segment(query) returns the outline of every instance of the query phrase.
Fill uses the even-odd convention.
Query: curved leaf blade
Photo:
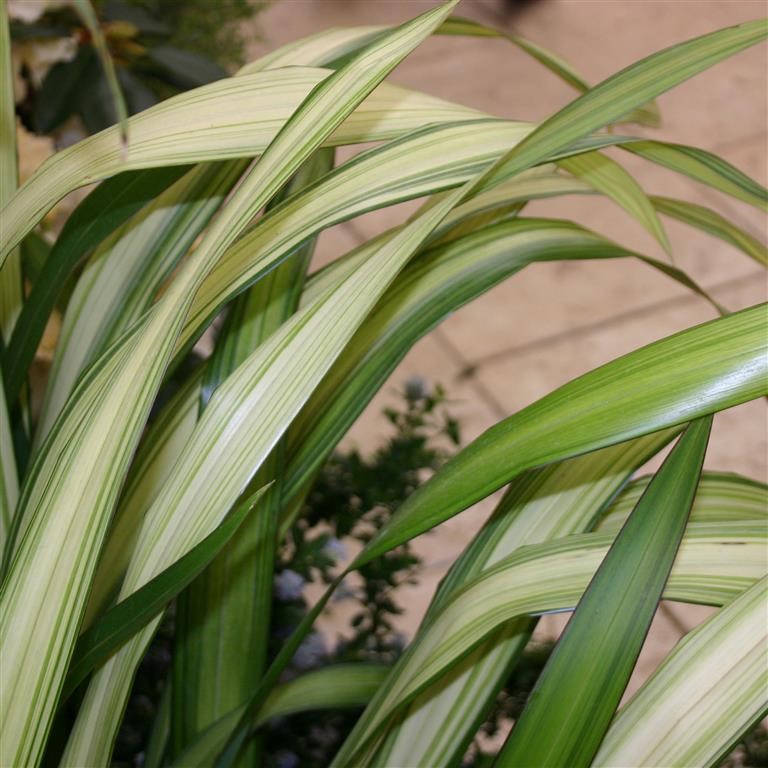
[[[393,669],[394,685],[389,685],[389,677],[369,707],[372,715],[350,750],[346,750],[337,757],[335,766],[366,765],[365,754],[382,734],[382,726],[433,681],[450,670],[490,634],[512,620],[528,614],[534,615],[573,609],[603,560],[614,538],[613,534],[589,533],[522,547],[463,586],[433,616]],[[664,592],[665,599],[717,605],[728,602],[761,578],[765,572],[766,527],[763,523],[730,521],[726,523],[701,523],[689,525]],[[732,547],[739,547],[740,559],[733,558]]]
[[[222,80],[172,97],[128,119],[131,144],[127,159],[123,157],[116,128],[107,129],[58,153],[43,164],[0,212],[5,225],[0,260],[23,238],[56,202],[73,189],[128,170],[257,156],[265,150],[288,118],[311,92],[332,74],[328,69],[290,67]],[[323,142],[328,146],[393,138],[415,128],[429,124],[482,117],[477,111],[384,83]]]
[[[690,425],[672,449],[618,535],[590,583],[536,683],[524,709],[494,764],[500,768],[509,768],[524,762],[555,767],[588,768],[598,749],[621,698],[647,634],[682,539],[699,480],[711,428],[711,415]]]
[[[62,697],[66,698],[86,677],[151,620],[204,569],[225,546],[255,507],[268,488],[264,487],[240,504],[210,533],[182,557],[104,614],[97,623],[79,637],[76,645],[63,688]]]
[[[406,500],[387,526],[370,542],[355,562],[356,566],[425,531],[478,501],[524,470],[688,421],[764,395],[768,384],[768,341],[763,333],[768,316],[768,303],[695,327],[650,344],[579,377],[486,431]]]
[[[768,631],[765,616],[765,607],[768,600],[768,576],[766,576],[685,637],[644,685],[620,711],[611,726],[593,763],[594,768],[606,768],[617,765],[717,765],[728,752],[736,739],[765,714],[768,703],[765,692],[765,659],[768,654]]]
[[[655,208],[660,213],[688,224],[719,238],[745,253],[763,266],[768,266],[768,248],[764,244],[711,209],[685,201],[653,195],[650,199]]]
[[[189,168],[182,166],[128,172],[105,181],[85,198],[67,220],[52,249],[24,305],[18,322],[3,359],[3,368],[9,400],[18,396],[52,310],[67,279],[80,261],[96,246],[131,217],[185,174]]]

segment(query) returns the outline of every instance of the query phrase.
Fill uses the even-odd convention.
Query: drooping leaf
[[[394,685],[388,685],[389,677],[370,706],[371,716],[350,748],[343,748],[335,760],[334,766],[365,765],[368,753],[382,734],[382,725],[410,702],[428,685],[451,669],[488,636],[511,620],[530,615],[573,610],[614,540],[614,534],[590,533],[522,547],[464,585],[436,612],[393,669]],[[726,523],[702,523],[689,526],[664,593],[666,599],[720,605],[729,601],[762,577],[765,566],[762,551],[766,544],[766,529],[763,523],[730,521]],[[738,547],[741,559],[733,559],[731,547]]]
[[[768,249],[764,244],[711,209],[695,204],[675,199],[658,196],[653,196],[650,200],[658,212],[671,217],[709,233],[729,243],[745,253],[763,266],[768,266]]]
[[[768,190],[723,159],[707,151],[690,146],[647,140],[620,145],[625,149],[650,161],[671,169],[734,197],[764,210],[768,209]]]
[[[95,569],[95,562],[121,485],[191,299],[205,275],[246,224],[400,60],[427,35],[449,7],[442,6],[396,31],[382,46],[365,52],[350,66],[330,76],[289,119],[209,229],[197,249],[184,264],[159,302],[86,372],[42,448],[27,478],[21,516],[24,528],[16,546],[0,597],[0,641],[5,662],[14,675],[5,678],[0,705],[0,720],[3,726],[1,762],[29,764],[40,758]],[[107,758],[123,707],[124,688],[110,692],[115,709],[99,705],[89,712],[88,703],[101,697],[102,673],[112,661],[137,644],[130,640],[96,675],[80,711],[64,758],[77,763],[104,762]],[[105,724],[93,730],[88,720],[94,716]],[[46,556],[52,547],[59,553],[55,562]],[[92,138],[110,143],[110,133]],[[57,578],[62,567],[71,578]],[[137,135],[131,134],[132,148]]]
[[[174,756],[213,721],[242,704],[265,668],[268,650],[279,510],[281,505],[285,460],[284,440],[279,441],[244,491],[271,482],[272,486],[260,505],[259,514],[243,527],[222,552],[177,601],[175,627],[170,755]],[[206,366],[199,408],[203,411],[216,389],[252,352],[267,340],[296,310],[315,243],[309,239],[289,259],[231,303],[213,353]],[[334,151],[322,148],[310,159],[268,205],[273,208],[284,198],[310,184],[333,167]],[[242,761],[246,766],[258,762],[256,741],[250,743]]]
[[[343,346],[345,338],[338,326],[334,303],[321,302],[294,317],[237,370],[243,377],[233,377],[213,395],[196,433],[146,518],[120,594],[126,596],[194,543],[232,503],[281,434],[297,408]],[[336,127],[406,54],[418,44],[451,7],[450,2],[404,25],[329,78],[297,110],[213,223],[193,257],[219,255],[231,244],[239,230],[231,224],[248,221]],[[74,763],[102,762],[108,754],[128,690],[127,683],[155,627],[151,625],[122,647],[96,674],[88,687],[63,759]],[[413,226],[390,251],[385,251],[354,279],[346,281],[330,298],[347,305],[353,294],[358,299],[345,318],[350,333],[368,310],[359,290],[365,285],[372,304],[430,229],[453,204],[447,200],[444,211],[435,211]],[[313,365],[302,359],[301,378],[292,366],[275,364],[282,352],[284,361],[297,362],[294,347],[304,349],[308,343],[318,353]],[[254,448],[241,454],[244,444],[218,428],[222,422],[234,425]],[[193,293],[178,277],[160,302],[164,304],[175,289]],[[248,418],[233,421],[224,414],[238,409],[242,416],[258,402]],[[211,428],[223,439],[224,445],[211,438]],[[211,458],[208,470],[200,470],[207,455]],[[327,323],[333,322],[337,333],[328,334]],[[190,484],[187,474],[194,465],[194,481]],[[290,387],[280,383],[280,376],[293,383]],[[268,391],[274,399],[262,397]],[[221,482],[212,480],[215,472]]]
[[[665,431],[523,474],[513,482],[481,531],[473,538],[442,580],[421,623],[420,633],[428,630],[430,621],[458,590],[482,573],[523,546],[586,531],[633,471],[675,436],[671,431]],[[453,765],[460,761],[477,730],[478,723],[496,696],[525,647],[535,625],[535,619],[524,617],[507,623],[494,632],[449,672],[424,690],[390,726],[375,753],[374,763],[432,765]],[[361,717],[342,749],[349,750],[377,709],[373,703]],[[397,685],[397,675],[393,673],[387,679],[385,686]]]
[[[385,678],[388,671],[387,667],[373,664],[350,663],[333,665],[309,672],[274,689],[265,700],[254,719],[252,726],[257,727],[271,719],[305,711],[361,707],[367,703]],[[238,708],[214,723],[174,761],[173,766],[209,765],[226,742],[227,733],[242,714],[242,708]]]
[[[553,155],[578,139],[619,120],[631,110],[727,57],[764,40],[768,34],[768,22],[759,20],[719,30],[670,47],[647,57],[629,66],[595,86],[542,123],[497,164],[496,172],[517,173]]]
[[[395,515],[357,558],[357,566],[447,519],[502,486],[521,471],[688,421],[764,395],[768,378],[767,342],[763,330],[768,317],[768,305],[764,304],[695,327],[643,347],[579,377],[486,431],[408,498]]]
[[[671,253],[671,247],[665,231],[656,213],[654,206],[638,183],[621,165],[606,155],[596,152],[576,156],[559,161],[559,165],[574,175],[610,197],[619,205],[640,222],[643,227],[658,241],[667,253]]]
[[[547,69],[581,93],[588,91],[590,86],[583,76],[559,56],[540,45],[515,33],[504,32],[469,19],[453,16],[444,23],[438,33],[447,34],[486,37],[499,37],[507,40],[541,63]],[[635,109],[625,115],[621,122],[632,122],[657,127],[660,123],[660,116],[657,104],[653,101]]]
[[[12,197],[18,183],[17,170],[15,110],[11,58],[11,46],[8,16],[4,7],[0,9],[0,207]],[[17,503],[19,481],[13,442],[13,432],[3,375],[0,379],[0,452],[0,547],[5,544]],[[22,279],[20,253],[16,250],[0,270],[0,354],[5,354],[4,345],[9,338],[22,305]]]
[[[218,164],[201,164],[163,190],[155,190],[154,199],[115,229],[95,250],[82,271],[62,323],[35,436],[36,445],[40,445],[58,416],[83,370],[138,319],[151,305],[161,284],[210,220],[246,169],[247,161],[235,161]],[[38,317],[44,314],[44,307],[38,307]],[[137,173],[152,174],[172,169]]]
[[[42,165],[0,213],[5,224],[0,261],[65,194],[81,186],[127,170],[257,156],[273,140],[280,127],[314,88],[331,76],[328,69],[289,67],[220,81],[174,96],[128,120],[131,141],[128,156],[123,158],[117,128],[111,128],[81,141],[57,154]],[[383,83],[368,99],[323,142],[329,146],[393,138],[423,125],[467,119],[482,116],[474,110]]]

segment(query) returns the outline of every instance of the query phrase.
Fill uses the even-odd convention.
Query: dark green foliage
[[[431,392],[421,379],[411,379],[404,389],[402,409],[387,409],[384,414],[395,430],[389,441],[368,459],[355,450],[335,454],[324,468],[308,498],[302,515],[293,526],[277,567],[275,603],[273,609],[273,653],[298,623],[308,608],[303,594],[296,594],[293,599],[278,599],[282,590],[284,598],[290,597],[290,586],[299,586],[299,580],[330,582],[337,565],[336,551],[342,538],[364,543],[384,524],[403,499],[419,486],[449,455],[449,449],[459,442],[458,424],[445,410],[445,394],[439,386]],[[402,612],[397,591],[403,584],[416,583],[421,562],[407,543],[365,566],[353,584],[342,586],[340,598],[358,603],[347,635],[328,650],[319,634],[311,635],[296,654],[290,675],[312,666],[344,661],[362,660],[392,663],[403,651],[404,639],[396,630],[393,619]],[[271,768],[322,768],[328,764],[359,716],[357,712],[332,711],[299,714],[271,722],[266,730],[267,765]]]
[[[355,450],[335,454],[327,464],[309,495],[302,514],[292,528],[276,569],[278,585],[286,570],[297,574],[306,581],[320,580],[331,583],[338,558],[332,555],[340,540],[350,538],[364,545],[388,521],[392,513],[450,454],[439,444],[458,445],[458,425],[444,410],[445,394],[440,386],[430,392],[421,380],[413,379],[405,387],[402,410],[386,409],[385,415],[395,430],[394,436],[368,459]],[[342,642],[332,659],[336,661],[368,660],[391,661],[400,653],[401,642],[394,632],[392,618],[402,612],[395,598],[397,587],[413,581],[420,559],[414,555],[409,544],[404,544],[361,568],[354,585],[346,585],[341,589],[342,599],[354,599],[360,606],[352,621],[352,636]],[[276,603],[275,614],[277,636],[290,632],[306,610],[304,597]]]
[[[113,60],[129,113],[134,114],[173,94],[226,77],[229,69],[243,64],[245,40],[241,25],[265,4],[259,0],[186,0],[182,3],[163,0],[104,0],[93,3]],[[64,8],[48,11],[32,25],[14,23],[11,28],[12,37],[18,40],[47,40],[75,36],[78,48],[74,59],[53,65],[38,89],[29,72],[21,71],[27,86],[27,97],[16,107],[21,120],[29,130],[43,134],[57,131],[71,116],[78,116],[87,133],[94,133],[116,122],[113,103],[101,63],[82,21],[72,8]]]

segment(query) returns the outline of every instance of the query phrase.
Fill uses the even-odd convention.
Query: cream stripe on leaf
[[[201,280],[256,212],[398,62],[426,36],[451,6],[441,6],[399,29],[372,50],[364,52],[354,63],[329,77],[291,117],[211,227],[191,259],[187,261],[161,300],[87,371],[40,451],[21,500],[29,511],[29,525],[19,543],[0,596],[0,644],[6,668],[11,670],[0,693],[0,727],[3,731],[1,763],[32,765],[40,759],[93,575],[96,560],[121,483],[191,299]],[[119,716],[101,732],[92,734],[86,751],[106,761]],[[75,752],[74,762],[84,762]],[[55,561],[48,554],[58,552]]]

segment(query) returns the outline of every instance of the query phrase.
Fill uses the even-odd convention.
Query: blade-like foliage
[[[432,479],[410,496],[385,528],[373,539],[356,561],[357,566],[440,523],[487,495],[524,470],[678,424],[764,395],[768,384],[768,348],[763,328],[768,318],[768,305],[763,304],[679,333],[628,354],[574,380],[488,430],[443,467]]]
[[[231,161],[223,164],[199,165],[162,193],[156,193],[152,202],[118,228],[96,249],[80,276],[64,316],[35,438],[39,446],[61,411],[82,371],[138,319],[151,306],[158,288],[210,220],[245,170],[247,161]],[[154,176],[178,170],[177,168],[137,172]],[[108,180],[97,191],[108,185]]]
[[[668,431],[524,474],[514,482],[484,529],[475,537],[440,585],[420,631],[428,631],[429,621],[453,594],[485,569],[525,544],[546,538],[558,538],[588,526],[594,520],[594,512],[605,505],[619,483],[672,436]],[[420,694],[407,709],[407,716],[390,729],[386,741],[375,751],[374,763],[402,764],[410,760],[423,765],[452,765],[460,761],[476,731],[477,723],[506,680],[509,668],[524,647],[532,625],[530,618],[507,623]],[[766,487],[743,477],[705,472],[699,485],[691,515],[691,521],[736,523],[753,520],[765,524],[768,511]],[[601,520],[599,530],[612,530],[623,524],[647,486],[648,478],[630,484]],[[376,710],[373,706],[361,718],[359,729]],[[392,686],[397,680],[392,674],[384,685]]]
[[[765,486],[733,476],[705,475],[684,537],[683,527],[712,413],[766,393],[766,306],[753,307],[638,349],[568,383],[492,428],[436,472],[401,508],[304,617],[267,669],[274,560],[323,462],[413,344],[449,314],[534,261],[639,258],[718,306],[688,274],[568,222],[519,215],[529,201],[569,194],[599,194],[621,206],[669,250],[659,215],[675,218],[729,243],[765,265],[765,246],[713,210],[646,193],[603,149],[616,146],[761,208],[767,191],[725,161],[699,149],[612,134],[616,122],[657,120],[653,98],[712,64],[765,38],[768,26],[754,21],[685,42],[642,60],[592,88],[571,66],[533,42],[450,16],[458,0],[450,0],[397,27],[332,30],[284,47],[223,80],[171,98],[53,156],[17,192],[8,25],[2,0],[0,30],[3,88],[1,111],[0,369],[0,539],[5,544],[0,589],[0,730],[0,764],[107,765],[137,669],[169,600],[176,598],[173,664],[145,752],[148,765],[248,766],[263,763],[261,728],[270,718],[315,708],[369,705],[336,760],[336,765],[457,765],[542,612],[580,608],[500,760],[587,765],[608,727],[609,761],[657,760],[714,762],[761,711],[755,652],[764,640],[744,596],[765,573]],[[416,637],[390,671],[353,664],[279,683],[284,670],[338,584],[349,572],[411,539],[511,481],[504,499],[440,585]],[[431,34],[505,37],[581,93],[539,126],[495,118],[384,82],[395,66]],[[658,676],[608,725],[682,535],[682,544],[663,594],[668,598],[728,606],[661,669]],[[314,240],[322,231],[370,211],[426,197],[409,218],[306,278]],[[25,382],[45,326],[64,317],[45,396],[30,399]],[[51,248],[32,230],[64,194],[101,181],[75,210]],[[699,740],[663,731],[649,702],[654,698],[714,726]],[[654,480],[629,476],[693,421]],[[88,1],[78,2],[116,86],[104,36],[134,31],[100,26]],[[333,170],[333,146],[380,142]],[[143,46],[155,22],[135,8],[129,12]],[[731,704],[728,715],[712,718],[718,695]],[[32,292],[24,302],[19,256]],[[744,653],[729,616],[752,645]],[[745,687],[745,701],[733,702],[733,685]],[[646,734],[642,755],[633,731]]]
[[[4,1],[0,5],[0,210],[12,198],[18,184],[18,162],[16,144],[16,127],[13,70],[9,24],[9,18]],[[0,266],[0,336],[4,344],[8,343],[23,302],[21,263],[21,253],[17,250],[11,254],[6,264]],[[8,500],[4,498],[2,504],[7,504]]]
[[[652,196],[650,200],[658,212],[700,229],[731,244],[751,257],[763,266],[768,266],[768,247],[714,211],[703,206],[679,200],[658,196]]]
[[[495,763],[501,768],[518,765],[523,761],[550,766],[589,767],[621,698],[643,644],[683,536],[696,491],[711,427],[711,416],[693,423],[687,428],[648,487],[618,535],[585,592],[546,665]]]
[[[289,120],[207,232],[202,242],[158,303],[92,366],[81,382],[41,450],[26,482],[22,533],[0,596],[0,642],[7,666],[13,673],[0,694],[0,721],[3,729],[2,762],[33,764],[41,754],[94,571],[95,562],[118,491],[190,301],[203,277],[250,219],[374,87],[425,36],[448,8],[442,7],[398,30],[375,50],[364,53],[348,67],[331,76]],[[109,726],[82,745],[89,756],[78,754],[76,728],[69,752],[74,763],[102,761],[109,750],[119,717],[103,710],[97,714],[108,718]],[[53,549],[60,553],[55,563],[45,553]]]
[[[265,668],[268,647],[279,512],[283,489],[284,441],[279,441],[249,484],[250,489],[270,481],[273,487],[261,503],[257,517],[251,519],[201,577],[194,582],[177,603],[174,650],[171,743],[175,754],[213,721],[241,705]],[[292,257],[235,300],[217,339],[216,348],[206,367],[200,402],[203,410],[218,386],[296,311],[315,242],[310,239]],[[334,151],[323,149],[310,159],[270,205],[306,186],[333,167]],[[245,765],[258,761],[254,753],[242,756]]]
[[[366,764],[365,751],[374,747],[384,723],[412,700],[433,681],[453,667],[491,633],[509,621],[525,615],[570,610],[574,608],[605,556],[613,540],[613,534],[594,534],[571,536],[537,545],[524,546],[469,582],[432,616],[426,628],[399,661],[393,673],[396,677],[393,685],[385,684],[370,706],[371,714],[352,742],[344,746],[334,764],[341,766]],[[751,522],[690,525],[664,593],[666,599],[720,605],[729,601],[762,577],[765,569],[763,550],[766,545],[766,530],[764,524]],[[730,547],[738,548],[740,556],[738,561],[731,556]]]
[[[170,601],[206,567],[225,546],[245,520],[267,488],[263,488],[240,504],[219,526],[186,554],[130,596],[113,607],[90,629],[79,638],[69,668],[62,695],[68,696],[86,676],[113,654],[125,642],[162,611]]]
[[[17,396],[26,377],[26,373],[40,341],[49,315],[54,306],[67,279],[75,267],[98,244],[177,180],[187,169],[183,166],[125,173],[106,181],[84,199],[67,220],[47,259],[45,268],[35,282],[30,295],[23,308],[19,323],[10,341],[4,359],[4,372],[10,397]]]
[[[420,633],[427,631],[431,620],[461,587],[521,547],[585,531],[634,471],[673,437],[671,431],[655,434],[523,474],[513,482],[487,523],[468,545],[441,583],[422,623]],[[414,700],[375,753],[374,763],[404,764],[409,760],[420,765],[452,765],[461,759],[477,728],[477,724],[527,643],[535,622],[527,617],[506,624]],[[372,705],[355,727],[359,733],[376,710]],[[397,685],[397,676],[393,673],[386,682],[386,686]]]
[[[768,517],[768,488],[765,484],[736,474],[706,471],[702,474],[690,519],[694,522],[725,522],[729,520],[745,520],[765,521]],[[651,479],[650,475],[633,480],[611,506],[599,523],[598,528],[602,531],[617,529],[624,523],[630,512],[636,505]]]
[[[723,159],[707,151],[688,146],[656,141],[640,141],[622,145],[624,149],[648,160],[671,169],[734,197],[764,210],[768,208],[768,190]],[[758,21],[755,25],[766,25],[766,21]]]
[[[4,260],[6,255],[58,200],[73,189],[126,170],[255,156],[263,152],[286,120],[315,88],[329,78],[331,71],[313,68],[290,67],[215,82],[173,97],[129,118],[128,125],[131,142],[127,158],[122,155],[117,128],[111,128],[85,139],[51,158],[24,184],[11,202],[0,212],[5,228],[0,260]],[[324,139],[324,144],[330,146],[391,138],[423,125],[480,117],[476,111],[384,83],[365,101],[351,118],[342,122],[336,131]]]
[[[596,152],[576,156],[559,161],[559,165],[574,175],[615,200],[623,208],[640,222],[661,245],[668,254],[671,249],[667,235],[656,213],[654,206],[637,182],[620,164],[603,154]]]
[[[765,715],[768,704],[765,683],[765,660],[768,653],[768,627],[765,614],[768,597],[768,576],[766,576],[685,637],[644,685],[622,709],[613,722],[592,765],[604,768],[619,765],[718,765],[740,735]]]
[[[253,720],[252,726],[257,727],[272,718],[285,716],[296,712],[364,706],[371,698],[386,677],[389,668],[372,664],[355,663],[334,665],[309,672],[274,689],[266,698]],[[208,765],[226,743],[227,735],[243,712],[241,708],[233,711],[213,724],[186,750],[173,762],[173,766]]]

